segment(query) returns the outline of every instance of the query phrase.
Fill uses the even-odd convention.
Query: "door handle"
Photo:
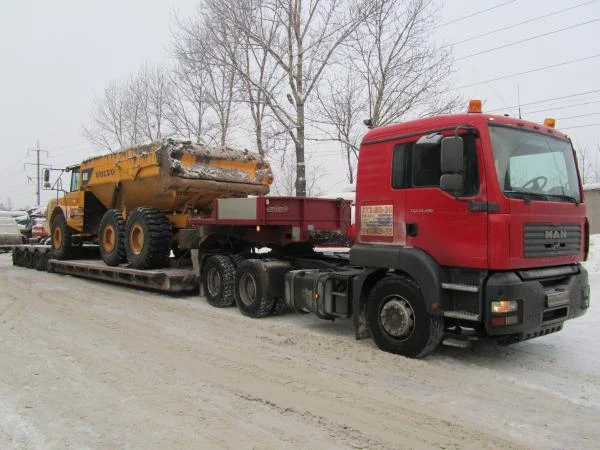
[[[406,235],[412,237],[416,237],[418,233],[418,228],[417,223],[406,223]]]

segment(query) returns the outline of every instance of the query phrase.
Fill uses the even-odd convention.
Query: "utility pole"
[[[41,204],[41,200],[40,198],[41,194],[41,177],[40,166],[50,166],[48,165],[40,163],[40,153],[45,152],[47,157],[49,156],[49,152],[40,148],[40,142],[38,138],[37,145],[35,149],[28,149],[27,157],[32,152],[36,152],[36,163],[26,163],[25,166],[32,165],[36,165],[36,183],[37,187],[36,194],[36,206]]]

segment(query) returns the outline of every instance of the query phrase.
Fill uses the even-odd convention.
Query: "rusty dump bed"
[[[257,154],[244,150],[204,146],[186,141],[180,141],[168,139],[125,149],[110,154],[88,159],[81,164],[81,182],[84,190],[93,193],[105,207],[131,210],[136,207],[150,205],[165,211],[181,211],[185,209],[206,209],[214,199],[267,194],[272,180],[271,165]]]
[[[210,217],[192,217],[191,226],[218,226],[227,227],[231,230],[237,229],[240,234],[245,226],[254,227],[257,231],[251,239],[246,235],[245,237],[253,242],[260,244],[303,242],[311,241],[315,244],[322,245],[348,245],[347,232],[351,222],[351,202],[341,199],[330,199],[299,197],[268,197],[257,197],[215,200]]]

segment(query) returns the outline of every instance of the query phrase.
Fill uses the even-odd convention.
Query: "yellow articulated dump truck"
[[[92,158],[67,168],[72,175],[68,190],[64,190],[59,177],[52,187],[50,183],[50,170],[44,171],[44,186],[57,189],[57,198],[50,201],[47,210],[54,256],[58,259],[69,259],[75,256],[84,241],[98,241],[102,259],[107,265],[115,266],[127,261],[135,269],[147,269],[167,266],[171,250],[177,248],[178,231],[189,227],[192,216],[208,215],[214,200],[267,194],[273,178],[269,164],[258,155],[247,151],[212,147],[168,139],[125,149],[109,154]]]

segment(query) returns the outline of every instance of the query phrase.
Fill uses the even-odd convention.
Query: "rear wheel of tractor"
[[[133,268],[144,269],[160,268],[168,265],[171,247],[172,233],[171,225],[165,213],[156,208],[148,207],[140,207],[133,210],[127,219],[125,230],[125,249],[128,261]]]
[[[280,315],[284,313],[282,312],[286,312],[287,306],[284,299],[282,298],[276,298],[274,301],[272,309],[270,315]]]
[[[111,209],[106,211],[101,220],[98,230],[99,247],[102,260],[109,266],[116,266],[125,261],[125,224],[121,212],[115,209]]]
[[[242,314],[250,317],[257,318],[263,317],[269,315],[273,308],[274,298],[268,296],[268,289],[266,276],[262,268],[260,260],[254,260],[250,259],[243,262],[237,269],[235,279],[235,299],[238,307]]]
[[[51,226],[51,242],[55,258],[61,260],[67,259],[73,256],[72,239],[72,230],[67,224],[65,219],[62,213],[59,213],[53,218]]]
[[[215,307],[220,307],[220,308],[233,306],[235,302],[234,293],[235,268],[228,257],[224,255],[214,255],[207,258],[203,265],[202,276],[202,281],[206,297],[209,304]]]
[[[381,350],[413,358],[425,356],[436,348],[441,341],[443,330],[443,317],[429,315],[420,291],[415,282],[408,277],[400,276],[389,276],[378,282],[372,290],[368,297],[367,316],[370,329],[376,344]]]

